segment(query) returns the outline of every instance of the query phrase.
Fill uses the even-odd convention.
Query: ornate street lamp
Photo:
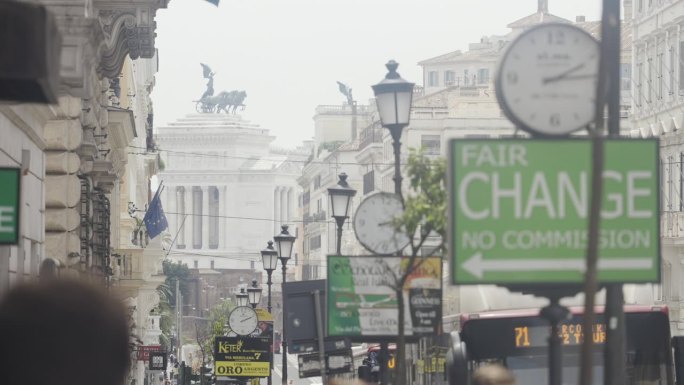
[[[402,191],[402,180],[400,166],[401,137],[403,128],[409,125],[414,84],[406,81],[396,72],[398,65],[394,60],[390,60],[386,65],[388,72],[383,80],[377,84],[372,86],[376,99],[376,103],[382,126],[388,128],[393,139],[394,161],[394,173],[395,193],[403,202]],[[381,366],[380,380],[381,385],[387,385],[387,373],[385,367],[386,357],[388,357],[388,349],[387,342],[381,342],[381,355],[383,358],[383,363]]]
[[[265,249],[261,250],[262,261],[264,270],[266,270],[268,279],[267,278],[268,295],[267,310],[270,314],[271,310],[271,295],[272,275],[273,271],[277,268],[278,256],[278,252],[274,249],[273,245],[273,241],[268,241],[268,245]]]
[[[274,249],[273,245],[273,241],[268,241],[268,245],[265,249],[261,250],[262,261],[264,270],[266,270],[267,274],[267,288],[268,292],[267,307],[267,311],[271,314],[271,297],[272,275],[273,271],[277,268],[278,256],[278,252]],[[269,373],[267,385],[272,385],[272,375],[273,374]],[[273,367],[273,354],[271,354],[271,367]],[[271,336],[271,340],[273,341],[273,336]],[[275,349],[272,351],[275,352]]]
[[[389,129],[393,140],[394,153],[395,157],[395,174],[394,178],[395,184],[395,194],[401,196],[400,149],[400,140],[403,128],[409,125],[414,84],[406,81],[396,72],[398,65],[394,60],[390,60],[386,65],[388,72],[384,79],[377,84],[372,86],[376,99],[376,103],[382,126]]]
[[[256,306],[260,303],[262,291],[262,288],[258,287],[257,280],[253,279],[251,287],[247,287],[248,301],[251,304],[252,308],[256,308]]]
[[[287,263],[290,259],[296,237],[288,233],[288,225],[281,225],[282,232],[274,237],[278,253],[278,258],[280,259],[282,268],[282,287],[281,291],[284,295],[284,285],[286,282],[286,273]],[[285,328],[285,319],[287,314],[286,309],[286,302],[283,296],[282,307],[283,321],[282,336],[282,385],[287,385],[287,346]]]
[[[344,171],[339,176],[338,184],[333,187],[328,188],[328,193],[330,198],[332,210],[332,217],[335,218],[337,225],[337,254],[341,255],[341,242],[344,222],[349,216],[349,207],[350,209],[352,199],[357,191],[350,187],[346,180],[348,176]]]
[[[249,302],[248,294],[246,293],[244,288],[241,288],[239,293],[235,295],[236,299],[236,302],[237,306],[247,306]]]

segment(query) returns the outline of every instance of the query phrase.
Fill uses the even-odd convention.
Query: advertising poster
[[[328,335],[362,339],[366,337],[390,338],[398,336],[398,307],[394,283],[406,270],[409,257],[343,256],[328,256],[328,286],[327,295]],[[441,330],[442,262],[439,257],[417,258],[414,270],[408,277],[403,288],[405,323],[405,336],[435,335]]]
[[[214,351],[215,369],[214,373],[218,376],[241,377],[268,377],[270,373],[270,339],[267,337],[216,337],[215,342]]]

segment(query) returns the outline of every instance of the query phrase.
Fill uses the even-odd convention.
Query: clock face
[[[388,255],[396,253],[406,247],[410,241],[406,233],[401,231],[396,231],[392,223],[394,219],[403,214],[403,206],[399,197],[391,193],[381,192],[370,196],[361,202],[355,214],[353,223],[356,237],[365,248],[374,253],[382,255]]]
[[[258,323],[258,317],[256,311],[250,307],[244,306],[238,306],[231,311],[228,320],[229,325],[233,332],[239,335],[248,335],[256,330]]]
[[[595,119],[600,50],[598,42],[589,34],[580,28],[568,24],[546,23],[532,28],[522,33],[512,42],[500,62],[496,80],[496,94],[500,105],[507,117],[517,126],[533,133],[551,136],[565,135],[585,127]]]

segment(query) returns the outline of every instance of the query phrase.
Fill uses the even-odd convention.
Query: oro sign
[[[449,142],[449,249],[451,253],[452,284],[529,284],[580,283],[584,279],[592,186],[592,141],[588,139],[564,139],[456,140]],[[660,282],[660,265],[658,140],[613,139],[604,141],[603,195],[600,215],[598,277],[600,282],[631,283]]]

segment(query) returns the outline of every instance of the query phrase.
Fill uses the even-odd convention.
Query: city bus
[[[548,335],[551,329],[547,321],[539,316],[539,309],[523,310],[502,310],[460,315],[460,331],[451,333],[451,347],[447,357],[449,384],[469,385],[470,374],[481,365],[498,362],[512,371],[518,384],[548,384]],[[626,370],[627,384],[640,385],[645,384],[674,385],[675,374],[680,374],[681,364],[675,365],[675,356],[679,362],[682,358],[678,348],[682,345],[680,337],[671,340],[668,310],[666,306],[649,306],[627,305],[625,309],[626,339]],[[559,335],[562,345],[562,384],[579,384],[581,344],[586,333],[582,331],[582,307],[571,307],[571,317],[559,326]],[[595,343],[593,362],[593,384],[603,384],[603,353],[606,337],[606,325],[603,318],[603,307],[597,307],[596,322],[589,334]]]

